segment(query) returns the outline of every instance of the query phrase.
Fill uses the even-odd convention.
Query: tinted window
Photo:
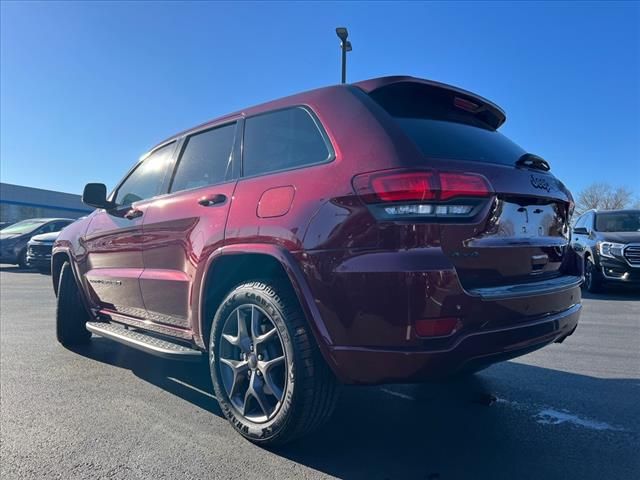
[[[520,147],[492,127],[496,121],[489,109],[480,109],[474,113],[456,105],[456,95],[441,89],[412,84],[399,84],[381,88],[369,95],[392,116],[400,127],[417,145],[424,155],[434,157],[513,165],[526,152]]]
[[[38,230],[38,234],[42,234],[46,233],[55,232],[59,230],[58,225],[60,225],[56,222],[52,222],[43,226]]]
[[[54,223],[53,230],[51,231],[59,231],[61,230],[72,223],[73,222],[67,221],[59,221]]]
[[[621,212],[599,213],[596,216],[596,221],[595,230],[602,232],[640,232],[640,211],[631,211],[629,212]]]
[[[246,120],[245,127],[243,153],[243,175],[248,176],[309,165],[327,161],[330,156],[330,152],[318,127],[309,112],[302,108],[297,107],[259,115]]]
[[[426,156],[513,165],[526,152],[520,147],[499,132],[460,123],[430,119],[406,118],[397,118],[396,121],[405,132],[417,145]]]
[[[153,197],[159,194],[163,183],[166,172],[170,162],[174,144],[172,143],[157,150],[150,155],[140,163],[121,185],[118,189],[115,199],[116,205],[129,205],[135,202]]]
[[[232,154],[236,123],[189,136],[183,150],[172,185],[171,191],[176,191],[190,189],[222,182],[231,178],[232,174]]]

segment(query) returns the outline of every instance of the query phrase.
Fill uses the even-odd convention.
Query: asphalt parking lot
[[[440,384],[345,388],[332,421],[314,435],[274,452],[261,449],[240,438],[222,417],[212,393],[206,363],[192,364],[159,359],[94,336],[91,346],[70,352],[55,341],[54,326],[55,301],[49,277],[3,265],[0,274],[0,475],[3,479],[82,478],[137,479],[190,478],[284,478],[443,479],[465,478],[512,479],[640,479],[640,293],[622,290],[585,298],[583,315],[577,332],[565,342],[491,368],[467,380]]]

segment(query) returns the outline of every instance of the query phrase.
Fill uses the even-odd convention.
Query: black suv
[[[577,219],[572,231],[571,247],[584,261],[585,280],[584,287],[590,292],[596,292],[602,289],[604,283],[624,283],[640,285],[640,210],[628,210],[600,211],[592,210],[586,212]]]

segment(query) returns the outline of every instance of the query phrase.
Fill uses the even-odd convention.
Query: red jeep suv
[[[503,111],[488,100],[452,86],[410,77],[386,77],[314,90],[237,112],[170,137],[141,158],[108,197],[104,184],[87,184],[82,200],[97,210],[64,230],[54,245],[52,260],[53,283],[57,296],[57,339],[66,346],[88,342],[93,333],[157,355],[186,359],[208,356],[215,395],[226,417],[241,435],[264,446],[284,443],[320,425],[332,413],[339,385],[418,382],[479,369],[565,339],[575,330],[580,312],[582,273],[567,249],[572,195],[550,172],[548,162],[524,150],[497,131],[506,119]]]

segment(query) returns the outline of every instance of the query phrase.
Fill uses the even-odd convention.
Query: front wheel
[[[91,333],[86,329],[85,325],[89,317],[86,310],[83,305],[79,289],[75,280],[70,264],[65,262],[60,272],[57,301],[56,318],[56,328],[57,338],[60,343],[66,346],[85,344],[90,341]]]
[[[19,253],[17,258],[18,266],[21,269],[25,269],[29,268],[27,263],[26,256],[27,255],[26,248]]]
[[[602,279],[601,275],[596,266],[590,257],[585,260],[585,276],[584,287],[588,292],[593,293],[599,293],[602,289]]]
[[[338,388],[336,380],[320,354],[295,297],[287,286],[254,281],[237,286],[225,298],[214,317],[211,331],[209,353],[211,373],[215,394],[226,417],[237,431],[252,442],[266,446],[277,446],[288,442],[311,431],[328,419],[335,406]]]

